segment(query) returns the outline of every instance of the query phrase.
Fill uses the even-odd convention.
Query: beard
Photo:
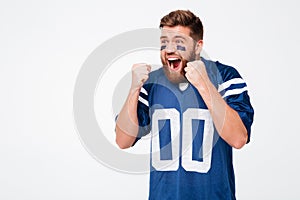
[[[161,60],[163,65],[163,69],[168,80],[173,83],[176,84],[188,82],[188,81],[185,76],[185,72],[184,69],[186,66],[188,62],[193,61],[196,59],[196,56],[194,52],[188,56],[188,59],[186,59],[180,56],[180,62],[179,67],[180,65],[180,70],[176,70],[176,71],[171,69],[170,64],[166,58],[161,57]]]
[[[187,80],[185,76],[185,72],[184,69],[186,66],[187,61],[185,60],[181,60],[181,64],[182,66],[180,71],[175,71],[171,70],[169,66],[167,65],[169,64],[164,64],[163,67],[164,71],[166,76],[169,81],[175,84],[186,82],[187,82]]]

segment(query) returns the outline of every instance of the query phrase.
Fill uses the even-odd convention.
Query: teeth
[[[172,61],[179,60],[178,58],[168,58],[168,61]]]

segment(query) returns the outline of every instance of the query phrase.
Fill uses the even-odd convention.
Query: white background
[[[189,9],[202,18],[205,29],[205,49],[210,58],[236,67],[248,84],[252,103],[255,109],[255,119],[252,131],[252,142],[240,150],[234,150],[234,160],[236,175],[237,198],[245,200],[262,199],[299,199],[300,195],[298,182],[300,177],[299,124],[299,97],[298,64],[300,25],[299,2],[295,0],[280,1],[254,0],[245,2],[239,1],[143,1],[103,1],[28,1],[14,0],[0,2],[0,89],[1,93],[0,116],[1,123],[0,130],[0,199],[41,199],[45,200],[50,199],[146,199],[148,195],[148,175],[136,175],[120,173],[105,167],[95,160],[84,148],[76,131],[72,107],[74,85],[81,66],[90,53],[103,42],[117,34],[134,29],[158,27],[160,18],[174,9]]]

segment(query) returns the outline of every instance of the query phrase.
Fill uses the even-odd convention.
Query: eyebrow
[[[182,39],[186,40],[186,38],[182,36],[178,35],[174,36],[175,39],[179,38]],[[167,39],[169,37],[165,36],[161,36],[160,39]]]
[[[182,36],[178,35],[176,35],[175,38],[180,38],[186,40],[186,38]]]

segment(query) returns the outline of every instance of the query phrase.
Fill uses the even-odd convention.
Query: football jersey
[[[163,68],[159,69],[150,73],[149,78],[142,87],[139,97],[138,106],[138,119],[140,127],[137,140],[147,134],[151,132],[150,180],[149,199],[162,200],[170,199],[171,200],[188,200],[199,199],[204,200],[235,199],[235,183],[233,166],[232,161],[232,147],[223,140],[218,134],[214,126],[212,118],[208,109],[200,94],[194,86],[188,83],[175,84],[170,82],[165,75]],[[241,77],[235,68],[220,63],[201,58],[205,65],[209,78],[228,105],[238,112],[248,132],[248,143],[250,138],[251,127],[254,112],[247,91],[247,87],[245,82]]]

